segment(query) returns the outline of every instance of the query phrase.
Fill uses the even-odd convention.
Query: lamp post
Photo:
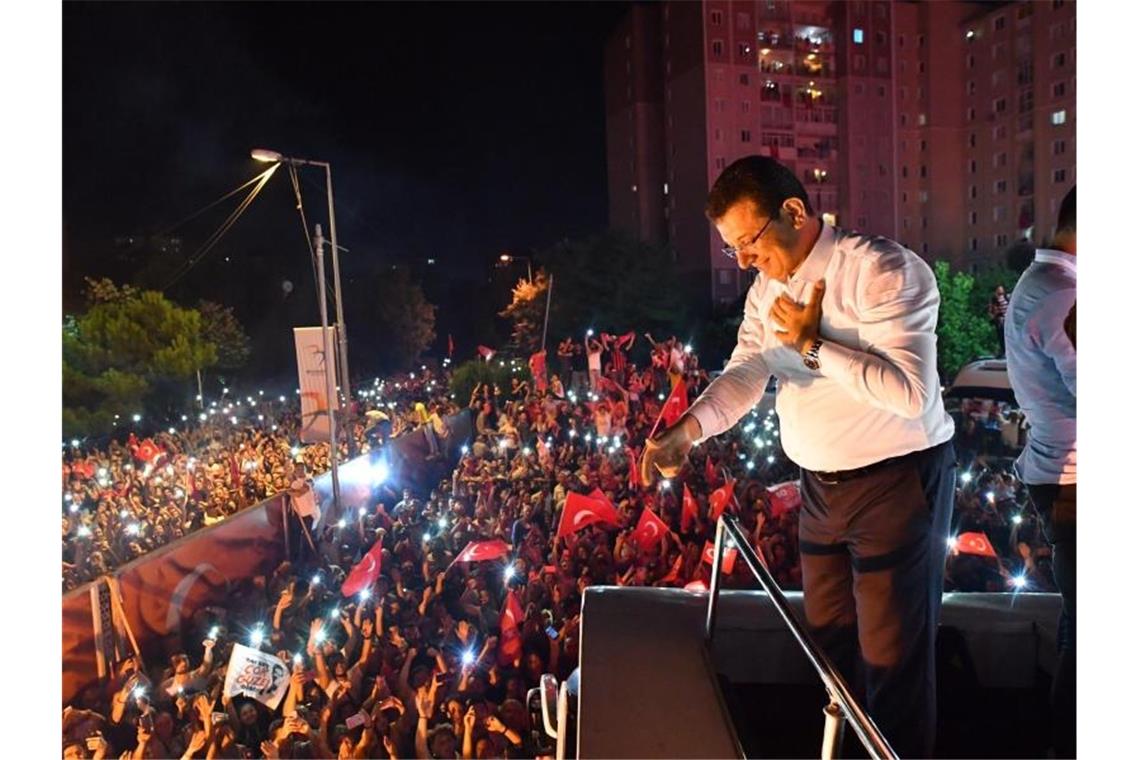
[[[532,268],[531,261],[531,257],[527,256],[517,256],[504,253],[500,255],[499,260],[505,264],[513,261],[517,261],[521,259],[526,261],[528,273],[528,280],[533,282]]]
[[[826,180],[828,173],[826,169],[817,168],[813,169],[813,174],[817,187],[817,213],[822,214],[821,187]]]
[[[333,498],[333,514],[340,514],[340,495],[338,469],[338,447],[336,421],[336,408],[340,404],[333,405],[336,398],[333,365],[328,361],[332,348],[328,339],[328,316],[323,257],[324,241],[321,226],[316,224],[313,242],[316,253],[320,311],[326,387],[326,410],[328,415],[330,443],[329,451]]]
[[[343,396],[347,400],[351,400],[351,392],[347,353],[347,337],[343,311],[338,252],[345,249],[338,247],[333,192],[331,178],[331,168],[328,162],[287,157],[276,151],[264,149],[253,149],[250,156],[257,161],[273,163],[282,163],[293,166],[303,166],[307,165],[320,167],[325,170],[331,245],[334,293],[339,360],[338,362]]]

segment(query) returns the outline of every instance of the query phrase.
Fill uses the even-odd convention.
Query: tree
[[[951,379],[964,364],[978,356],[994,354],[998,347],[996,331],[984,308],[980,310],[975,307],[975,279],[965,272],[951,273],[949,263],[945,261],[935,261],[934,272],[940,296],[940,307],[937,327],[938,363],[940,373],[944,379]]]
[[[623,331],[633,329],[667,334],[684,330],[688,322],[688,299],[676,271],[673,254],[668,248],[645,243],[620,232],[611,231],[579,241],[565,240],[538,254],[545,270],[554,275],[550,322],[551,336],[578,335],[585,326],[593,325],[598,330]]]
[[[113,427],[115,415],[126,416],[140,411],[157,412],[167,401],[151,391],[166,381],[188,379],[199,368],[211,366],[218,360],[215,345],[203,338],[200,315],[196,310],[179,307],[157,292],[118,286],[106,279],[88,282],[89,309],[82,315],[65,319],[62,337],[64,430],[67,435],[106,433]]]
[[[234,370],[244,365],[249,358],[251,351],[250,339],[245,333],[241,324],[233,313],[233,309],[211,301],[200,300],[197,305],[203,339],[215,345],[217,353],[217,368],[224,370]]]
[[[381,371],[397,371],[406,369],[414,364],[435,339],[435,306],[428,302],[421,287],[413,281],[410,271],[405,267],[392,267],[377,282],[367,311],[368,331],[380,338],[375,344],[377,352],[374,362]]]
[[[549,278],[546,272],[541,270],[533,281],[521,278],[512,291],[513,298],[511,304],[498,315],[512,320],[512,342],[523,354],[528,355],[538,351],[541,344],[549,284]]]

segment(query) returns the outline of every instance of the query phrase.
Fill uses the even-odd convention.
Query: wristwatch
[[[808,351],[804,354],[803,359],[804,365],[809,369],[813,371],[818,371],[820,367],[819,354],[823,341],[819,338],[816,338],[809,347]]]

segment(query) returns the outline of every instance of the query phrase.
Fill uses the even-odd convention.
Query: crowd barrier
[[[146,554],[111,573],[118,583],[125,616],[148,667],[182,648],[180,633],[197,610],[206,606],[226,606],[236,588],[257,576],[269,575],[285,557],[282,510],[287,508],[287,498],[280,493],[215,524]],[[471,440],[471,417],[465,412],[447,419],[452,434],[441,445],[443,458],[427,462],[428,444],[423,432],[414,431],[394,439],[378,451],[356,458],[337,468],[341,486],[341,510],[335,511],[326,503],[321,521],[328,524],[366,504],[372,488],[363,485],[382,459],[390,472],[388,481],[396,488],[408,487],[421,494],[435,485],[454,468],[460,447]],[[62,599],[62,700],[65,705],[98,681],[90,583],[65,594]],[[314,478],[314,487],[323,502],[331,501],[331,473]]]

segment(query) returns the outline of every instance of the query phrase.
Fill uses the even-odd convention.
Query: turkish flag
[[[381,571],[381,560],[382,546],[381,541],[377,540],[361,560],[350,571],[342,585],[341,592],[344,597],[350,597],[369,587],[379,579]]]
[[[511,546],[504,541],[497,539],[482,541],[471,541],[467,545],[453,561],[452,566],[457,563],[488,561],[498,559],[510,554]]]
[[[698,519],[698,505],[687,484],[684,484],[683,491],[681,525],[682,531],[688,531],[690,526]]]
[[[728,504],[734,500],[734,490],[735,481],[729,479],[723,486],[712,492],[709,496],[709,511],[710,521],[715,523]]]
[[[628,485],[631,490],[635,491],[642,488],[642,483],[636,454],[630,446],[626,446],[625,450],[628,462]]]
[[[596,489],[588,496],[572,492],[567,497],[561,517],[556,537],[562,537],[576,532],[594,523],[604,523],[616,527],[618,523],[618,515],[616,510],[600,490]]]
[[[531,373],[535,383],[535,387],[538,392],[543,392],[546,388],[547,383],[546,372],[546,351],[542,350],[531,355],[528,362]]]
[[[500,629],[498,657],[500,666],[509,667],[522,656],[522,641],[520,628],[524,622],[524,612],[513,590],[507,593],[500,615]]]
[[[675,583],[680,577],[680,573],[683,566],[684,556],[683,554],[679,554],[672,566],[669,573],[662,578],[660,582],[667,583]]]
[[[94,477],[96,473],[96,468],[93,463],[88,460],[83,460],[73,465],[72,472],[80,476],[80,478],[88,480]]]
[[[987,557],[997,558],[996,552],[986,534],[979,532],[966,532],[958,535],[956,542],[956,548],[959,553],[969,554]]]
[[[163,453],[160,447],[151,439],[147,438],[133,450],[136,460],[147,463],[155,462]]]
[[[767,488],[771,513],[771,517],[776,518],[785,513],[799,508],[803,503],[798,481],[788,481]]]
[[[651,432],[650,437],[655,433],[659,425],[664,422],[666,427],[670,427],[677,422],[688,408],[687,386],[683,379],[673,387],[669,396],[664,403],[659,416]]]
[[[711,485],[718,480],[717,474],[710,455],[706,458],[705,471],[705,479],[707,484]]]
[[[448,356],[451,357],[454,353],[454,343],[452,335],[448,333]]]
[[[735,547],[727,549],[724,553],[722,564],[722,575],[730,575],[733,569],[738,551]],[[707,540],[702,555],[702,560],[712,566],[715,552],[715,544]]]
[[[484,360],[489,362],[493,357],[496,351],[490,348],[483,345],[477,345],[477,352]]]
[[[633,540],[640,546],[643,551],[649,551],[656,547],[663,536],[670,532],[667,524],[649,508],[645,508],[632,535]]]

